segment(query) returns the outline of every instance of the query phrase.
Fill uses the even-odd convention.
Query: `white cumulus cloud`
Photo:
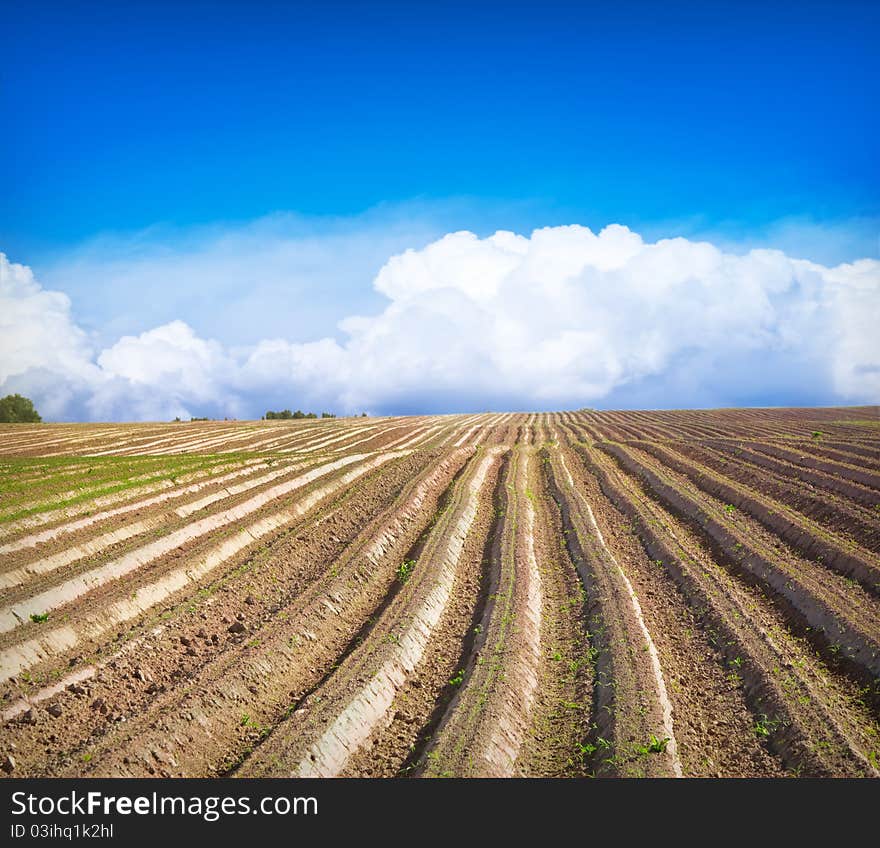
[[[223,391],[224,383],[223,375],[231,373],[236,367],[218,342],[200,339],[188,325],[181,321],[176,320],[136,336],[124,336],[111,347],[101,352],[96,362],[106,376],[124,378],[134,385],[162,386],[164,392],[199,403],[211,402]]]
[[[2,355],[0,359],[0,382],[33,368],[42,368],[74,374],[87,374],[94,369],[90,364],[92,351],[86,334],[72,323],[70,312],[70,299],[62,292],[44,290],[36,281],[30,268],[23,265],[9,262],[5,255],[0,252],[0,337],[2,341]]]
[[[282,405],[343,413],[575,408],[582,406],[688,406],[791,403],[876,403],[880,398],[880,262],[870,259],[829,267],[764,248],[733,254],[709,242],[675,238],[649,242],[624,226],[612,225],[596,233],[583,226],[545,227],[525,236],[502,230],[484,239],[468,231],[450,233],[419,250],[411,249],[388,258],[372,283],[387,304],[372,314],[344,316],[346,305],[340,303],[339,337],[305,342],[279,336],[242,348],[199,337],[184,320],[174,320],[96,350],[71,318],[67,296],[42,289],[25,266],[11,264],[0,253],[0,290],[3,336],[0,346],[0,390],[22,390],[58,418],[155,418],[200,414],[251,417]],[[297,304],[281,299],[276,309],[294,311]]]

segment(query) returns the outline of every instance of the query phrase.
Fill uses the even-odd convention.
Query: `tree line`
[[[319,417],[318,415],[312,412],[306,413],[300,410],[293,412],[288,409],[280,411],[267,411],[263,417],[264,420],[278,420],[301,419],[315,419]],[[320,416],[322,419],[336,418],[335,414],[327,412],[322,412]]]
[[[40,423],[42,419],[31,400],[18,394],[11,394],[0,399],[0,423]]]
[[[18,394],[12,394],[0,399],[0,423],[40,423],[42,419],[30,399]],[[262,418],[266,420],[317,419],[317,418],[328,419],[336,418],[335,413],[323,412],[319,416],[313,412],[304,412],[299,409],[293,412],[288,409],[278,411],[268,410]],[[191,421],[207,421],[207,418],[192,418]],[[364,412],[361,416],[366,417],[368,413]],[[179,417],[174,421],[180,421]]]

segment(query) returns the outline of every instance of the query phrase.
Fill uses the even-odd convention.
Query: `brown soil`
[[[877,776],[880,739],[880,414],[876,406],[849,409],[543,413],[288,422],[204,422],[134,425],[0,425],[0,672],[0,755],[13,754],[12,776],[230,776],[306,774],[352,776]],[[172,481],[155,461],[182,456]],[[286,483],[325,466],[327,470],[288,490]],[[119,473],[127,488],[106,494]]]

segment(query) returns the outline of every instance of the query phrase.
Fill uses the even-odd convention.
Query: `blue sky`
[[[372,282],[390,257],[464,228],[484,238],[502,228],[528,235],[534,228],[578,224],[596,231],[622,223],[649,240],[680,235],[738,253],[753,247],[771,247],[828,265],[880,256],[880,159],[877,155],[880,5],[873,3],[323,3],[37,3],[4,5],[4,44],[0,59],[0,107],[6,119],[0,138],[0,252],[34,271],[39,286],[70,296],[69,316],[92,345],[91,361],[118,340],[179,319],[201,336],[233,349],[280,336],[296,343],[348,338],[338,323],[351,315],[379,314],[388,301]],[[644,377],[632,374],[615,390],[627,405],[664,396],[661,383],[640,394]],[[786,398],[833,402],[843,395],[789,388]],[[567,401],[516,392],[506,398],[521,404]],[[456,385],[436,391],[445,409]],[[762,402],[777,389],[760,387],[751,394]],[[413,404],[430,409],[430,387]],[[693,403],[725,400],[696,392]],[[738,404],[750,393],[739,388],[729,395]],[[462,385],[462,398],[482,391]]]
[[[13,255],[86,238],[98,231],[139,229],[161,221],[181,225],[253,218],[281,209],[321,215],[349,215],[379,204],[419,198],[471,197],[499,201],[533,201],[534,223],[635,223],[699,216],[707,221],[758,224],[796,214],[830,219],[880,212],[880,159],[877,155],[880,6],[875,3],[376,3],[33,3],[4,5],[3,112],[13,118],[2,136],[3,201],[0,238]]]

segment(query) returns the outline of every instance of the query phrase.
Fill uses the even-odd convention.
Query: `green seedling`
[[[775,730],[779,723],[778,720],[771,720],[766,715],[762,715],[755,724],[753,730],[756,735],[764,738],[769,737],[772,731]]]
[[[660,739],[651,733],[650,742],[648,746],[648,751],[655,754],[664,753],[666,750],[670,739],[666,737]]]
[[[588,756],[593,754],[597,750],[597,746],[589,743],[576,743],[575,748],[576,752],[582,757]]]
[[[396,570],[396,574],[397,580],[401,583],[405,583],[412,571],[417,561],[409,559],[411,560],[405,560],[400,564]]]
[[[449,681],[449,684],[453,686],[459,686],[463,681],[465,672],[464,669],[460,669]]]
[[[30,615],[30,620],[35,623],[42,623],[47,621],[49,617],[49,613],[45,613],[37,614],[35,613]]]

